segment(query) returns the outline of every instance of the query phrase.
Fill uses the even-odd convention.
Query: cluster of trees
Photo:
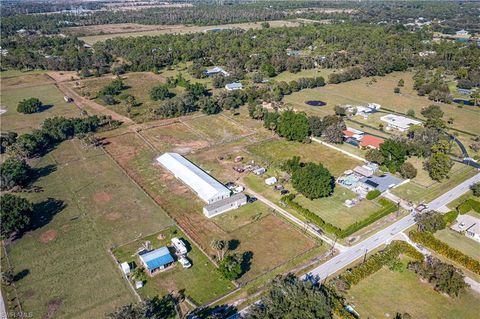
[[[33,206],[27,199],[11,194],[6,193],[0,197],[0,218],[2,221],[0,224],[0,237],[3,239],[9,238],[13,235],[18,235],[22,232],[28,229],[31,224],[33,212]]]
[[[83,76],[87,76],[91,75],[90,70],[94,70],[96,74],[101,74],[108,71],[113,58],[105,50],[94,51],[84,47],[84,42],[75,37],[45,36],[34,35],[18,35],[7,37],[2,37],[2,49],[8,50],[6,54],[2,55],[1,64],[2,69],[36,69],[81,71]]]
[[[32,171],[31,167],[27,164],[25,160],[14,157],[8,157],[4,162],[0,164],[1,177],[1,181],[0,190],[9,190],[17,186],[22,187],[27,185],[31,178]]]
[[[121,78],[116,78],[118,79],[115,79],[105,86],[98,92],[97,97],[100,97],[106,104],[111,105],[118,103],[118,101],[113,97],[119,95],[121,92],[127,88],[124,84]]]
[[[175,297],[170,294],[167,294],[161,298],[155,297],[148,299],[136,304],[129,304],[119,307],[112,312],[106,315],[106,319],[161,319],[176,318],[176,311],[175,309],[177,301]]]
[[[310,281],[304,281],[290,274],[283,277],[277,277],[271,282],[265,295],[259,304],[255,304],[250,308],[245,316],[246,319],[264,319],[268,318],[272,319],[293,318],[321,318],[325,319],[334,318],[334,296],[329,290],[322,286],[313,285]]]
[[[453,265],[443,262],[436,258],[430,256],[424,261],[413,261],[408,264],[408,269],[413,271],[433,285],[435,290],[445,293],[449,295],[458,297],[461,293],[465,291],[468,286],[464,280],[464,276],[460,270],[456,269]]]
[[[421,41],[430,37],[422,32],[401,32],[379,26],[342,24],[344,25],[308,25],[292,28],[269,28],[253,30],[226,30],[219,32],[179,35],[164,35],[152,37],[116,38],[95,45],[95,51],[104,52],[116,57],[120,57],[131,62],[129,69],[139,71],[154,70],[180,62],[193,61],[201,61],[196,69],[195,73],[201,75],[201,65],[224,65],[235,74],[237,69],[241,72],[255,72],[264,75],[273,75],[286,70],[297,71],[301,69],[309,69],[318,66],[329,68],[351,68],[344,72],[332,74],[331,83],[357,78],[361,76],[384,75],[396,70],[405,70],[407,67],[425,65],[426,61],[416,57],[418,52],[428,46]],[[470,50],[458,50],[459,44],[428,44],[449,54],[435,55],[435,66],[442,66],[451,71],[462,66],[467,67],[475,65],[480,55],[480,49],[472,45]],[[289,56],[287,49],[304,50],[310,53],[302,56]]]
[[[452,103],[452,98],[448,85],[443,78],[443,70],[440,68],[434,71],[427,71],[424,67],[420,67],[416,72],[414,76],[414,87],[417,91],[420,96],[428,95],[429,99],[437,102]]]
[[[331,196],[335,186],[335,182],[334,178],[328,170],[322,164],[310,163],[301,164],[292,171],[292,184],[295,189],[307,198],[311,200],[319,198]]]
[[[24,99],[18,103],[17,110],[18,112],[26,114],[30,114],[35,113],[40,111],[43,105],[43,103],[37,98],[32,97],[28,99]]]
[[[210,245],[211,248],[216,251],[216,256],[212,256],[218,261],[219,271],[226,279],[231,280],[235,280],[241,277],[248,269],[252,253],[250,252],[245,252],[242,254],[238,253],[234,253],[231,251],[234,244],[232,241],[213,239]]]
[[[116,126],[121,123],[113,121],[108,117],[89,116],[84,118],[73,118],[55,117],[46,119],[41,128],[30,133],[26,133],[21,135],[16,138],[15,142],[7,147],[7,152],[16,158],[23,159],[43,155],[48,151],[56,144],[67,139],[93,132],[103,126]]]
[[[342,72],[330,74],[328,78],[328,82],[332,84],[336,84],[349,81],[358,79],[362,77],[362,69],[358,67],[353,67],[351,68],[346,70]]]
[[[429,211],[421,214],[417,214],[415,217],[415,221],[417,224],[417,230],[422,231],[433,233],[446,227],[447,223],[443,215],[437,212],[433,211]]]

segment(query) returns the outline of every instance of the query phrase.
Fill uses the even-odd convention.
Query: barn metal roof
[[[197,193],[198,196],[207,203],[214,198],[226,194],[230,195],[230,190],[211,176],[181,155],[177,153],[166,153],[157,158],[157,161],[161,164],[179,179]]]

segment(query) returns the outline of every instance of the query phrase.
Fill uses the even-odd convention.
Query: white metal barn
[[[159,163],[173,174],[176,178],[180,180],[190,188],[204,201],[209,204],[230,197],[231,191],[211,176],[181,155],[177,153],[165,153],[156,159]]]

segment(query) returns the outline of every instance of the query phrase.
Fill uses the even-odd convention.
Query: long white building
[[[180,180],[191,189],[204,201],[208,204],[211,204],[220,200],[230,197],[231,191],[226,187],[211,176],[181,155],[177,153],[165,153],[156,159],[160,164],[173,174],[176,178]]]

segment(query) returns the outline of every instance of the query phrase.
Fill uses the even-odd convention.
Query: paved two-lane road
[[[368,252],[373,250],[382,245],[388,243],[398,234],[407,229],[415,224],[414,218],[412,215],[408,215],[388,227],[342,252],[338,255],[311,271],[308,275],[324,279],[329,276],[348,266],[348,265],[362,257]],[[449,191],[428,203],[429,210],[436,210],[443,207],[468,191],[471,185],[480,181],[480,173],[463,182]]]

